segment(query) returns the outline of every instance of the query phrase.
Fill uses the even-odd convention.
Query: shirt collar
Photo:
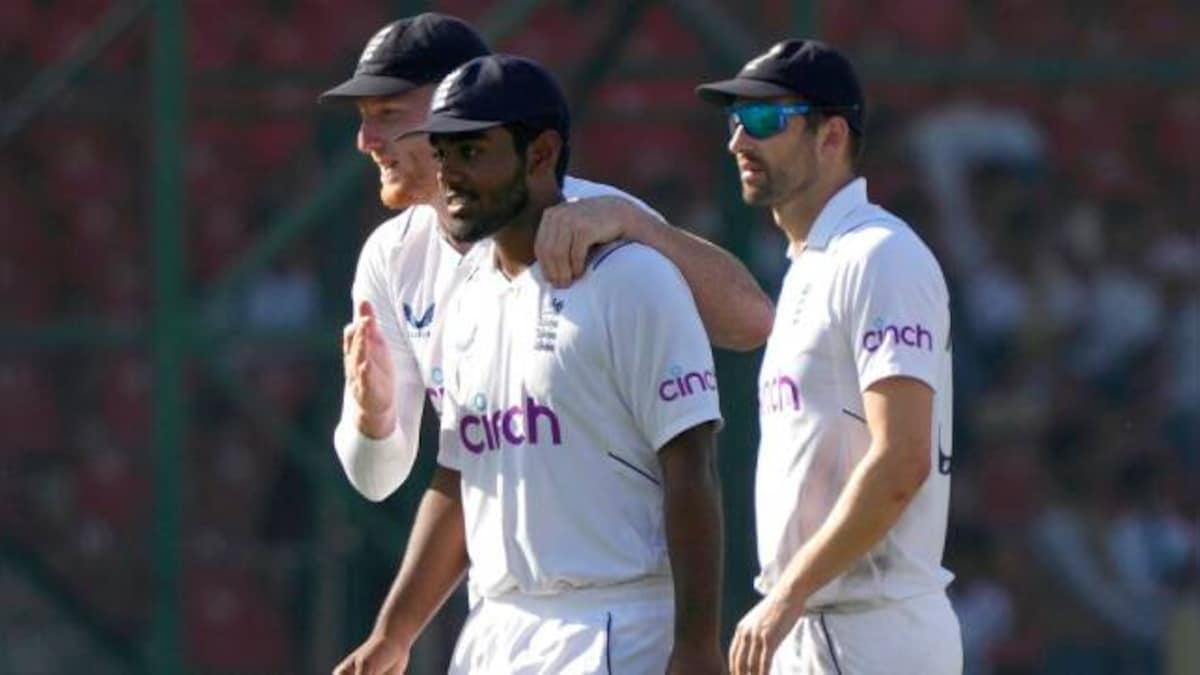
[[[838,191],[825,205],[814,222],[807,237],[804,248],[809,249],[824,249],[835,235],[842,233],[855,224],[848,216],[854,210],[868,203],[866,178],[859,177],[852,180]],[[789,258],[799,253],[799,247],[793,246],[789,248]]]

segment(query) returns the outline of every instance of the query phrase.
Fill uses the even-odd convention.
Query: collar
[[[852,211],[869,203],[867,193],[867,185],[865,177],[857,177],[844,186],[830,198],[816,218],[803,246],[789,246],[788,254],[789,258],[795,257],[804,249],[825,249],[833,237],[846,231],[856,224],[849,216]]]

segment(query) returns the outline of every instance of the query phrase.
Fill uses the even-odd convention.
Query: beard
[[[791,200],[798,194],[806,192],[817,182],[819,175],[815,157],[802,157],[792,164],[784,167],[777,167],[773,170],[764,162],[757,162],[761,172],[757,181],[748,183],[743,179],[740,184],[743,201],[749,206],[772,207]]]
[[[437,195],[436,170],[430,166],[430,162],[417,155],[416,151],[410,151],[404,156],[402,161],[395,170],[398,175],[394,180],[381,182],[380,191],[380,200],[387,208],[399,211],[414,205],[432,203]]]
[[[464,207],[462,212],[451,212],[448,233],[452,239],[459,243],[474,243],[490,236],[511,222],[526,209],[530,201],[529,190],[525,178],[525,165],[522,161],[508,182],[483,197],[477,193],[457,192],[469,198],[471,203]]]

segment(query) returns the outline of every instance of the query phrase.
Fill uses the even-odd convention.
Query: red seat
[[[615,182],[623,187],[656,183],[666,175],[682,173],[686,181],[697,188],[713,184],[714,157],[721,152],[721,143],[711,138],[697,138],[693,130],[685,126],[662,123],[592,123],[577,141],[581,162],[588,169],[582,173],[590,178]]]
[[[31,147],[35,148],[43,183],[56,191],[69,191],[70,199],[54,199],[58,204],[69,205],[98,200],[128,200],[134,197],[133,185],[141,174],[132,166],[134,144],[129,146],[121,128],[110,125],[79,123],[70,125],[55,122],[36,126],[30,135]]]
[[[0,56],[14,56],[18,53],[25,51],[27,41],[31,41],[34,34],[33,26],[37,25],[38,15],[34,0],[7,0],[0,4]]]
[[[285,618],[276,601],[265,592],[262,582],[248,571],[237,567],[209,564],[194,566],[186,572],[184,588],[184,625],[187,657],[191,666],[204,671],[292,673],[290,656],[292,651]]]
[[[1089,90],[1075,89],[1063,90],[1047,113],[1048,137],[1051,142],[1057,161],[1068,165],[1088,160],[1099,152],[1108,151],[1124,151],[1129,145],[1130,126],[1126,107],[1119,92],[1111,89],[1103,91],[1093,88]]]
[[[1189,3],[1172,0],[1127,0],[1117,3],[1111,18],[1112,25],[1118,27],[1122,40],[1135,46],[1140,52],[1168,56],[1175,55],[1185,49],[1200,32],[1200,15],[1194,9],[1193,3],[1191,12],[1182,8]]]
[[[879,7],[880,13],[878,17],[884,27],[899,38],[900,46],[906,51],[914,50],[932,54],[951,54],[964,48],[968,38],[968,20],[966,4],[958,0],[909,0],[905,2],[883,2]]]
[[[37,204],[30,200],[23,184],[0,173],[0,213],[4,214],[5,223],[0,229],[0,321],[14,321],[27,322],[47,319],[52,313],[57,302],[61,277],[59,273],[61,266],[56,258],[54,245],[46,218]]]
[[[136,353],[105,354],[97,369],[100,374],[99,382],[103,384],[102,395],[98,403],[102,418],[109,432],[119,445],[126,448],[148,447],[150,439],[151,409],[151,371],[147,355]]]
[[[480,18],[486,16],[487,5],[476,0],[437,0],[431,3],[431,10],[457,17],[476,24]]]
[[[706,53],[698,35],[680,22],[674,11],[667,7],[655,6],[644,13],[626,49],[625,56],[630,59],[654,61],[659,60],[678,61],[702,58]]]
[[[110,3],[100,0],[73,0],[69,2],[50,3],[40,9],[36,19],[38,27],[35,40],[30,36],[29,43],[31,55],[38,64],[54,63],[68,55],[101,18],[109,7]]]
[[[250,242],[247,208],[239,204],[219,202],[206,204],[197,215],[197,220],[190,228],[189,261],[197,281],[203,284],[213,281],[225,268],[237,258]]]
[[[188,136],[190,141],[185,162],[186,179],[189,197],[197,203],[248,203],[257,184],[251,177],[250,164],[247,152],[241,146],[242,139],[235,126],[219,120],[208,119],[196,123],[189,129]]]
[[[497,47],[499,51],[512,53],[537,60],[560,76],[588,55],[593,45],[595,24],[582,20],[582,16],[557,5],[546,4],[531,15],[513,35],[508,36]]]
[[[308,146],[308,140],[310,129],[308,121],[300,119],[270,119],[243,126],[236,131],[241,138],[242,147],[248,151],[249,169],[258,175],[268,175],[284,170],[286,166],[294,161],[298,153]]]
[[[66,214],[66,230],[60,254],[63,266],[64,281],[69,288],[84,298],[97,299],[113,265],[132,265],[143,249],[145,236],[139,229],[137,223],[131,220],[132,214],[115,204],[97,200],[77,203],[74,211]]]
[[[15,466],[19,459],[33,454],[57,451],[62,448],[63,419],[54,382],[49,372],[49,362],[42,360],[10,356],[0,362],[0,427],[3,431],[3,440],[0,445],[6,455],[4,463]]]
[[[978,24],[990,34],[997,49],[1003,53],[1020,53],[1035,49],[1037,53],[1062,54],[1077,54],[1082,40],[1082,29],[1076,17],[1069,14],[1068,5],[1040,0],[991,0],[986,14]]]
[[[1159,120],[1155,126],[1154,145],[1158,160],[1170,169],[1181,172],[1186,176],[1190,177],[1193,185],[1200,180],[1200,154],[1185,149],[1196,147],[1197,139],[1200,139],[1200,96],[1193,91],[1185,91],[1177,93],[1166,101],[1161,111]]]
[[[819,20],[821,25],[819,34],[822,39],[842,48],[853,51],[866,36],[870,17],[875,16],[873,4],[865,0],[827,0],[820,5]],[[790,16],[784,14],[778,18],[785,21],[790,20]]]
[[[384,25],[403,16],[394,6],[372,0],[297,0],[291,10],[291,24],[302,32],[307,49],[311,49],[313,54],[305,56],[306,62],[325,69],[347,57],[357,58],[371,36]],[[334,81],[325,86],[333,86]]]
[[[186,4],[188,33],[187,47],[189,65],[195,70],[208,70],[225,68],[243,64],[247,57],[261,37],[263,28],[268,25],[268,18],[262,4],[239,2],[235,0],[194,0]]]
[[[595,95],[598,104],[606,110],[626,115],[634,115],[654,110],[699,111],[711,112],[715,119],[721,115],[716,108],[698,108],[698,101],[694,92],[695,82],[691,80],[638,80],[611,79],[600,85]]]
[[[150,512],[150,468],[139,455],[129,449],[110,444],[106,446],[83,448],[83,461],[74,476],[76,505],[79,511],[104,522],[116,530],[127,532],[139,531],[144,527]]]

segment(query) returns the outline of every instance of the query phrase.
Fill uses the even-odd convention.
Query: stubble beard
[[[530,200],[529,190],[525,178],[525,168],[523,162],[518,168],[513,177],[506,185],[496,191],[499,200],[495,207],[487,211],[462,219],[451,216],[449,234],[456,242],[472,244],[492,235],[510,223],[527,208]]]

